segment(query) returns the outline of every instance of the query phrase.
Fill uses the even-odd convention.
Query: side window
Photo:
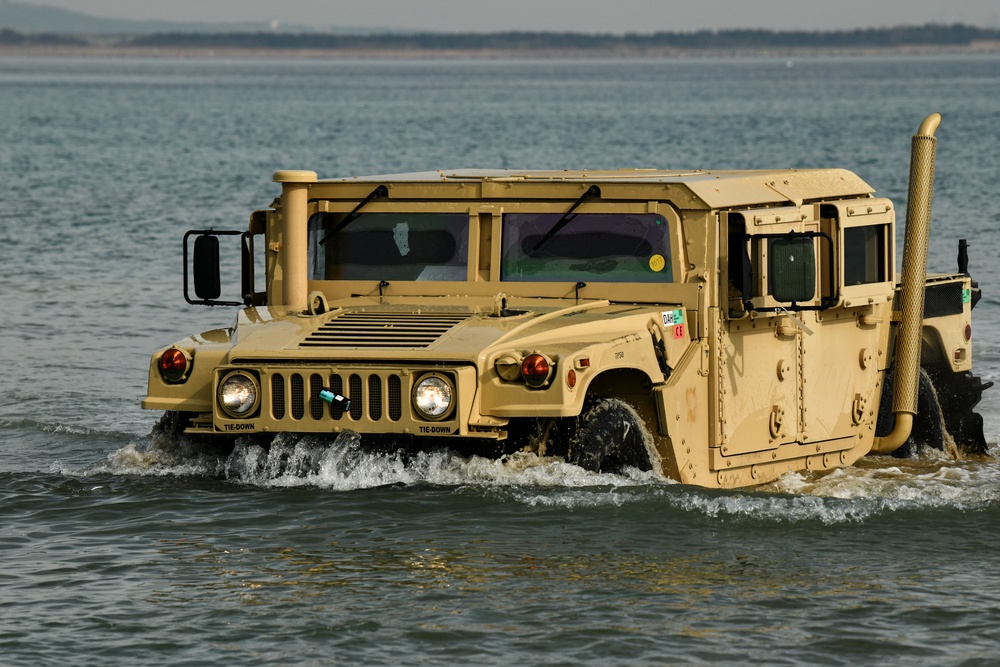
[[[752,264],[748,253],[746,237],[746,228],[744,216],[738,213],[731,213],[728,218],[726,261],[727,277],[725,297],[728,302],[728,310],[730,318],[742,318],[746,313],[744,302],[752,297]]]
[[[845,286],[887,282],[886,247],[887,225],[872,225],[859,227],[848,227],[843,230],[844,282]]]
[[[661,215],[612,213],[578,214],[569,219],[564,226],[558,226],[562,214],[507,213],[503,217],[503,235],[500,276],[502,281],[540,282],[579,281],[612,282],[669,282],[673,281],[669,225]]]

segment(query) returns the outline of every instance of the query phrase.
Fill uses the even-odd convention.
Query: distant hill
[[[961,25],[927,25],[919,26],[839,31],[706,30],[688,33],[663,32],[625,35],[541,32],[451,33],[418,33],[357,35],[269,33],[214,33],[185,34],[176,32],[137,35],[126,40],[121,45],[135,48],[226,49],[268,51],[272,52],[306,50],[325,52],[416,52],[459,53],[508,52],[526,54],[558,51],[577,54],[662,55],[679,52],[786,52],[792,50],[808,52],[829,51],[914,51],[967,50],[981,43],[1000,47],[1000,30],[985,29]]]
[[[441,33],[327,29],[317,26],[276,26],[250,22],[221,24],[109,19],[57,8],[7,0],[0,0],[0,47],[6,53],[33,53],[87,55],[214,55],[225,53],[232,56],[405,57],[664,57],[690,55],[746,55],[896,53],[1000,53],[1000,30],[956,24],[890,27],[832,31],[779,31],[758,29],[614,34],[515,31],[487,33]]]
[[[158,21],[140,21],[99,17],[84,13],[43,5],[29,4],[7,0],[0,0],[0,27],[26,34],[53,33],[84,35],[109,34],[143,34],[177,32],[182,33],[224,33],[271,32],[276,31],[269,23],[261,22],[212,23]],[[278,25],[276,29],[282,32],[300,32],[327,31],[329,26]]]

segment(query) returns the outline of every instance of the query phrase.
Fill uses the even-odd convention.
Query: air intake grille
[[[946,283],[929,285],[925,289],[924,318],[930,318],[960,314],[964,311],[963,294],[963,283],[959,282]]]
[[[300,343],[300,347],[313,347],[363,349],[380,348],[413,349],[427,348],[456,326],[470,317],[464,313],[446,314],[423,313],[371,313],[359,312],[343,314],[324,323],[319,329],[308,336]]]

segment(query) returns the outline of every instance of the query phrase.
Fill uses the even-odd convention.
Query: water
[[[986,380],[1000,376],[1000,281],[997,195],[1000,58],[953,58],[528,62],[379,62],[0,59],[0,175],[5,186],[0,215],[0,594],[0,664],[488,664],[590,664],[991,665],[1000,649],[1000,579],[993,564],[1000,541],[1000,462],[945,461],[928,452],[909,462],[880,457],[824,476],[791,475],[761,491],[719,492],[684,487],[647,475],[599,475],[528,457],[502,463],[432,452],[407,462],[363,452],[349,438],[333,449],[316,440],[284,439],[282,466],[245,442],[231,458],[200,452],[153,429],[157,415],[139,410],[150,352],[188,333],[230,324],[233,310],[187,307],[181,298],[180,236],[190,228],[237,228],[278,193],[269,175],[281,168],[310,168],[325,176],[466,167],[846,167],[904,207],[910,137],[926,113],[942,112],[931,270],[953,271],[958,238],[967,238],[984,298],[975,312],[974,365]],[[994,454],[1000,437],[1000,392],[992,391],[981,405]]]

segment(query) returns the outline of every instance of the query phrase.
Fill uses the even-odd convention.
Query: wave
[[[46,434],[55,435],[96,436],[112,439],[127,437],[131,435],[120,431],[90,427],[81,424],[63,423],[54,424],[30,419],[24,418],[20,419],[0,419],[0,430],[16,430],[20,429],[31,430]]]

